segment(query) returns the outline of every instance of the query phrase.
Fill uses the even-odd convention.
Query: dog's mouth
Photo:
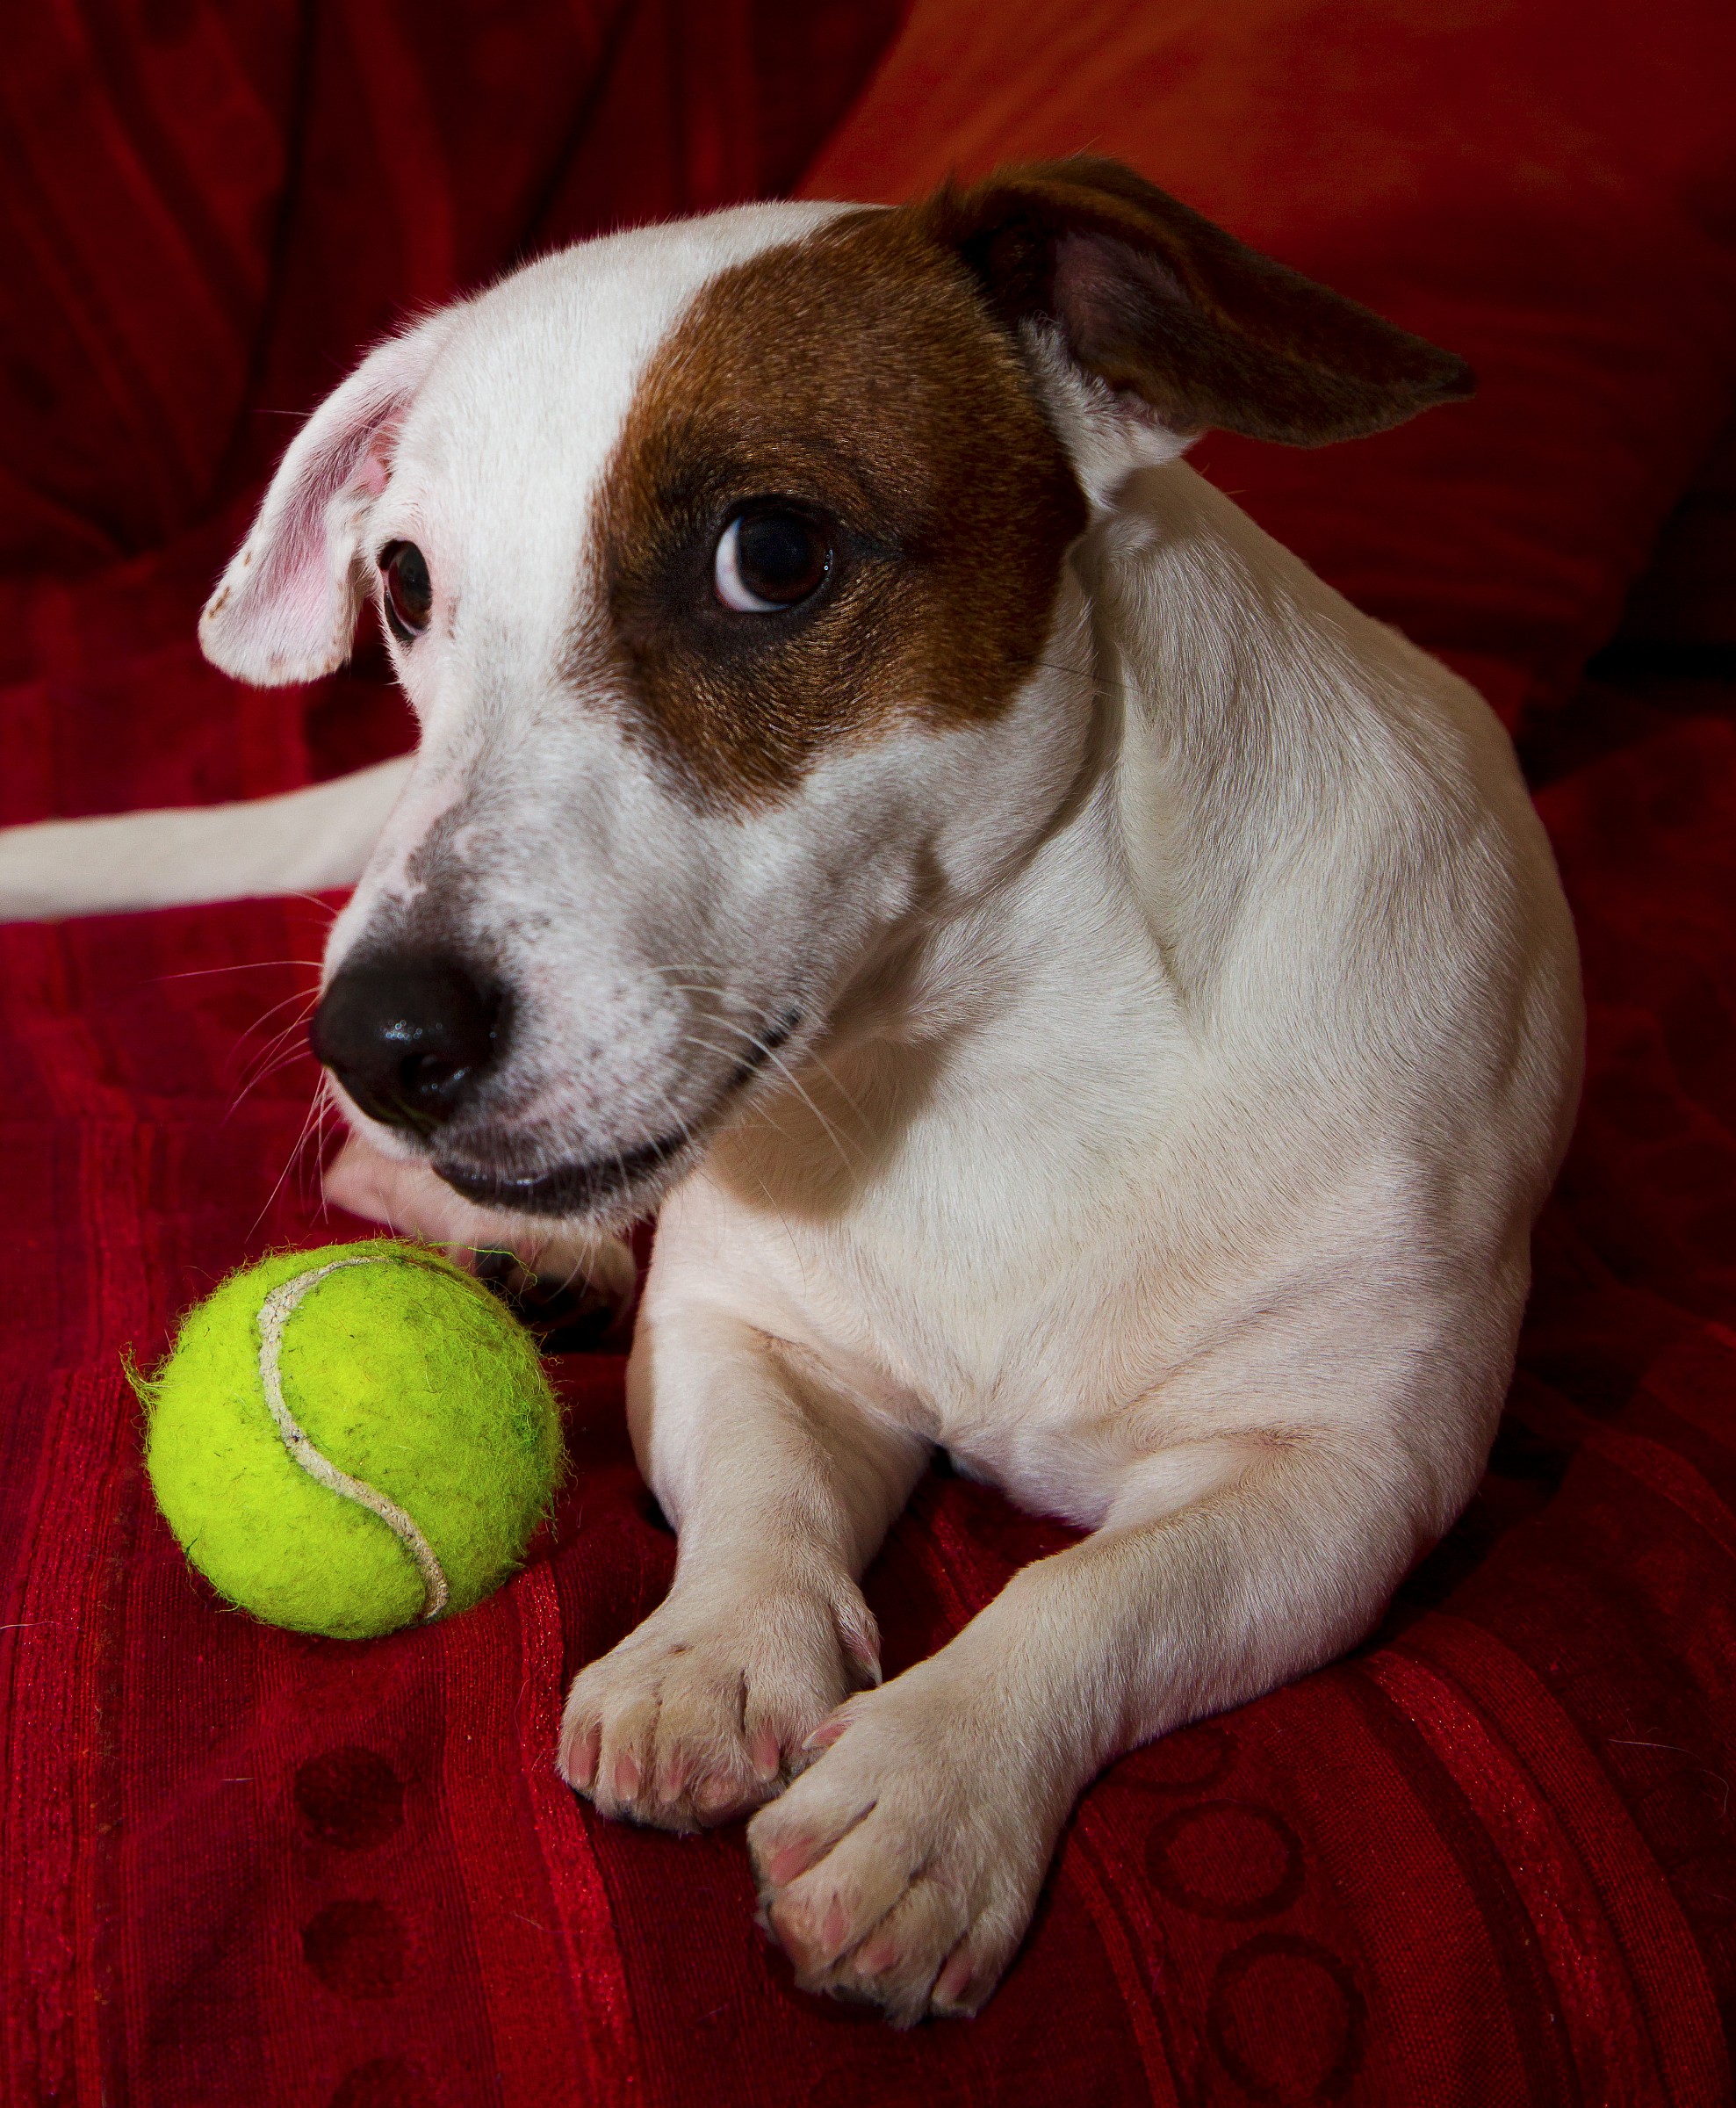
[[[613,1204],[649,1182],[687,1148],[692,1137],[686,1130],[629,1151],[612,1152],[606,1157],[567,1163],[531,1176],[512,1176],[452,1163],[436,1163],[436,1174],[459,1194],[482,1206],[531,1216],[563,1217],[578,1216]]]
[[[570,1217],[613,1208],[627,1201],[645,1204],[655,1198],[669,1168],[686,1154],[690,1159],[702,1136],[714,1126],[724,1108],[793,1036],[800,1022],[799,1013],[791,1010],[771,1025],[734,1071],[710,1108],[698,1120],[650,1142],[525,1174],[490,1170],[454,1159],[434,1163],[436,1174],[463,1196],[481,1206],[532,1216]]]

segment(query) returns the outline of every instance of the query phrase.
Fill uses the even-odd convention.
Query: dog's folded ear
[[[378,347],[316,410],[285,454],[251,529],[203,610],[198,632],[205,656],[226,672],[256,685],[277,685],[313,680],[342,665],[349,657],[366,582],[359,539],[367,509],[386,481],[397,428],[444,339],[450,317],[442,314]]]
[[[1047,327],[1077,368],[1123,399],[1130,397],[1170,433],[1185,437],[1209,427],[1297,445],[1315,445],[1383,430],[1430,407],[1471,394],[1475,380],[1465,362],[1250,249],[1117,162],[1080,157],[1005,170],[971,187],[946,186],[922,208],[933,235],[962,257],[1005,325]]]

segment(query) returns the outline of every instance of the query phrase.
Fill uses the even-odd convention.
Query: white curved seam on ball
[[[445,1606],[450,1592],[446,1576],[430,1544],[410,1515],[371,1485],[340,1469],[318,1449],[288,1408],[283,1394],[280,1361],[283,1336],[288,1320],[311,1289],[329,1274],[350,1267],[389,1263],[385,1259],[371,1256],[345,1258],[305,1272],[270,1291],[261,1306],[258,1320],[260,1336],[259,1374],[267,1403],[285,1447],[293,1462],[320,1484],[369,1510],[391,1528],[414,1560],[423,1583],[424,1599],[421,1621],[434,1620]]]

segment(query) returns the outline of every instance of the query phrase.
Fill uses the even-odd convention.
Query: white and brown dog
[[[354,1130],[328,1190],[401,1229],[619,1278],[613,1228],[661,1210],[629,1377],[637,1454],[681,1541],[667,1600],[571,1687],[558,1761],[602,1812],[679,1830],[746,1812],[767,1917],[809,1986],[875,2000],[897,2021],[977,2009],[1017,1949],[1070,1804],[1116,1753],[1319,1665],[1366,1633],[1410,1562],[1450,1525],[1478,1481],[1501,1407],[1528,1281],[1528,1231],[1564,1147],[1577,1089],[1581,1015],[1574,937],[1548,848],[1501,728],[1459,679],[1328,589],[1176,458],[1204,425],[1306,445],[1377,430],[1469,388],[1460,363],[1257,256],[1118,166],[1079,161],[1022,170],[899,210],[773,204],[601,240],[539,261],[378,348],[301,431],[202,621],[208,655],[249,682],[306,682],[344,661],[364,598],[377,593],[422,735],[414,759],[257,807],[21,829],[0,841],[0,904],[15,917],[357,882],[332,934],[313,1039]],[[936,1446],[1019,1501],[1087,1527],[1083,1542],[1027,1568],[942,1651],[882,1686],[859,1577]]]

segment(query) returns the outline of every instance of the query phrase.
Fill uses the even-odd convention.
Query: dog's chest
[[[962,1468],[1031,1505],[1090,1522],[1100,1518],[1114,1474],[1151,1435],[1146,1402],[1177,1355],[1191,1312],[1167,1271],[1149,1215],[1138,1228],[1124,1219],[1099,1239],[1081,1235],[1077,1224],[1045,1223],[1041,1208],[999,1216],[995,1209],[933,1198],[924,1216],[890,1221],[865,1208],[841,1223],[814,1224],[739,1207],[716,1193],[691,1198],[666,1225],[712,1277],[708,1287],[751,1325],[794,1346],[818,1384],[947,1449]]]

